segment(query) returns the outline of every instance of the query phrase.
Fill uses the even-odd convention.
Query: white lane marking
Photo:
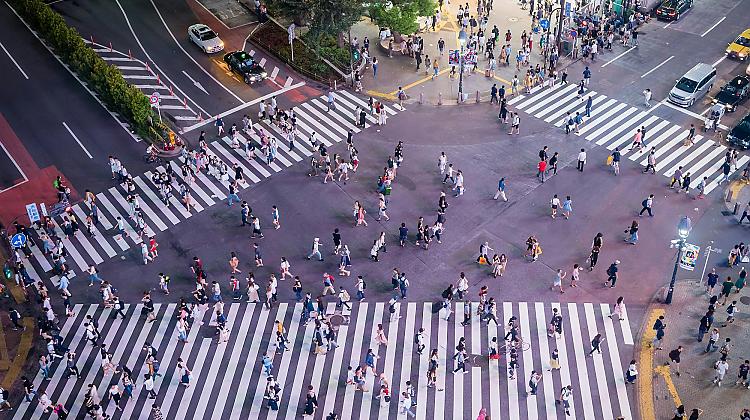
[[[659,68],[665,64],[669,61],[675,57],[673,56],[671,56],[665,60],[650,70],[644,74],[639,77],[643,78],[647,76],[651,73]]]
[[[134,30],[126,13],[119,0],[115,0],[123,16],[130,31],[134,38],[146,57],[156,69],[163,75],[165,79],[170,82],[174,89],[180,92],[181,96],[187,97],[186,93],[176,85],[162,69],[158,65],[150,56],[141,42],[139,38]],[[207,111],[198,105],[195,101],[190,98],[188,98],[196,107],[198,109],[206,115],[211,115]]]
[[[0,141],[0,146],[12,162],[17,170],[23,177],[24,181],[9,188],[2,190],[0,190],[0,194],[1,193],[22,184],[28,181],[28,177],[24,173],[19,165],[10,153],[1,140]]]
[[[602,65],[602,68],[605,67],[615,61],[628,53],[637,47],[635,45],[624,52],[618,55],[609,61]]]
[[[261,67],[263,67],[267,61],[266,58],[261,58],[260,62],[259,63]]]
[[[293,79],[292,77],[288,77],[284,85],[285,88],[289,86],[293,83]]]
[[[203,72],[226,91],[228,93],[241,103],[246,102],[243,100],[227,87],[215,78],[188,53],[177,40],[169,27],[166,23],[161,13],[157,7],[153,0],[150,1],[163,25],[168,32],[175,43],[182,52]],[[119,6],[119,0],[118,1]]]
[[[665,99],[666,100],[662,101],[664,105],[683,113],[687,115],[691,116],[700,120],[704,120],[704,118],[700,115],[694,112],[690,111],[686,109],[673,104],[669,102]],[[728,130],[727,126],[723,124],[719,124],[719,126],[718,127],[724,130]]]
[[[270,93],[263,96],[237,106],[205,120],[197,124],[184,128],[183,133],[189,132],[213,122],[218,118],[222,118],[246,108],[259,103],[263,100],[276,96],[305,85],[304,81],[295,84]],[[207,112],[206,115],[210,115]]]
[[[197,81],[190,76],[184,69],[182,72],[188,79],[189,79],[193,82],[194,86],[195,86],[200,90],[204,92],[205,94],[209,95],[208,91]]]
[[[272,80],[275,80],[278,75],[279,71],[279,68],[275,66],[270,76],[271,81]]]
[[[148,75],[128,75],[124,74],[121,76],[125,79],[140,80],[156,80],[157,78],[156,76]]]
[[[675,21],[671,21],[665,25],[664,28],[665,29],[672,25]]]
[[[723,56],[712,64],[712,67],[716,67],[716,66],[727,58],[727,56],[725,55]]]
[[[699,36],[704,37],[720,24],[722,22],[726,19],[726,16],[723,17]]]
[[[29,78],[28,76],[15,59],[1,42],[0,41],[0,46],[13,63],[14,63],[23,76],[28,80]]]
[[[623,340],[625,345],[634,345],[634,342],[627,314],[626,306],[623,305],[622,317],[623,321],[620,322],[622,330],[623,336]]]
[[[86,148],[78,138],[72,131],[66,123],[67,122],[62,122],[62,124],[83,150],[90,159],[93,159],[92,155],[89,152]]]

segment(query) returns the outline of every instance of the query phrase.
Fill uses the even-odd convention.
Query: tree
[[[372,4],[369,9],[370,16],[375,23],[382,27],[386,27],[399,34],[408,35],[415,33],[419,30],[419,25],[416,19],[422,16],[430,16],[434,14],[437,6],[434,0],[391,0],[389,1],[380,1]]]
[[[312,38],[316,39],[323,35],[335,35],[348,30],[351,26],[359,21],[365,10],[362,0],[280,0],[278,5],[288,17],[307,27]]]

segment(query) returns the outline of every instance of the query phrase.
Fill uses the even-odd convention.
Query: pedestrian
[[[495,201],[499,198],[503,198],[503,201],[508,201],[505,191],[506,187],[505,182],[505,178],[503,177],[498,181],[498,185],[497,190],[493,198]]]
[[[715,377],[713,383],[720,387],[725,375],[728,370],[729,366],[726,360],[726,357],[722,357],[721,359],[716,362],[714,366],[715,372]]]
[[[8,315],[13,325],[13,330],[16,331],[20,328],[21,329],[25,331],[26,327],[20,323],[22,319],[22,317],[20,313],[14,308],[10,308],[8,311]]]
[[[644,102],[646,107],[649,108],[651,107],[650,100],[651,100],[652,94],[651,90],[647,88],[642,93],[644,96]]]
[[[723,301],[722,301],[721,305],[725,305],[730,294],[735,284],[732,280],[730,276],[728,276],[726,280],[722,283],[721,293],[720,294],[720,298],[723,297]]]
[[[656,332],[655,336],[650,345],[650,347],[656,347],[656,350],[661,350],[661,342],[664,336],[664,332],[666,325],[664,321],[665,318],[662,314],[655,322],[652,328]]]
[[[319,261],[323,261],[324,259],[320,251],[320,249],[319,238],[315,237],[314,240],[312,247],[312,252],[306,257],[309,261],[313,256],[317,257]]]
[[[750,371],[750,360],[746,360],[739,366],[738,375],[738,379],[735,383],[735,385],[744,386],[750,389],[750,381],[748,381],[748,374]]]
[[[680,374],[680,366],[681,354],[684,348],[680,345],[675,349],[671,350],[668,355],[670,360],[670,362],[665,363],[668,365],[673,364],[675,373],[679,378]]]
[[[625,383],[628,384],[634,384],[637,378],[638,373],[637,368],[637,364],[636,360],[631,360],[631,361],[627,370],[625,373]]]
[[[566,273],[561,269],[557,269],[557,270],[553,283],[550,290],[554,290],[555,288],[559,288],[561,294],[564,293],[563,287],[562,284],[562,280],[566,275]]]
[[[151,375],[147,373],[145,374],[144,375],[144,384],[143,382],[144,389],[147,393],[149,399],[156,399],[157,395],[155,391],[154,390],[154,381]]]
[[[528,385],[530,389],[528,395],[535,396],[537,392],[538,385],[542,378],[542,375],[538,373],[534,370],[532,370],[529,381],[528,380]]]
[[[566,416],[570,416],[570,401],[572,397],[572,388],[571,384],[566,386],[561,389],[560,401],[564,409]]]
[[[605,287],[608,286],[611,288],[614,288],[616,284],[619,270],[618,266],[620,262],[619,260],[615,260],[608,268],[606,272],[608,277],[604,284]]]
[[[642,216],[644,212],[648,212],[649,216],[653,218],[652,208],[654,200],[654,194],[650,194],[647,198],[642,201],[642,208],[640,212],[639,211],[639,216]]]
[[[583,172],[584,170],[584,166],[586,162],[587,155],[585,149],[581,148],[577,158],[577,167],[578,171]]]
[[[551,354],[549,363],[551,368],[547,370],[549,371],[558,370],[561,368],[559,360],[559,350],[555,348]]]
[[[596,351],[601,355],[601,351],[600,346],[605,340],[605,338],[601,336],[603,335],[599,333],[594,336],[594,337],[591,342],[592,349],[591,349],[587,355],[590,356]]]
[[[557,194],[554,194],[552,199],[550,201],[551,212],[551,216],[554,220],[556,218],[557,212],[560,205],[560,201]]]
[[[714,289],[718,281],[719,276],[716,273],[716,268],[712,268],[712,271],[707,275],[706,282],[706,292],[709,296],[713,296],[714,294]]]

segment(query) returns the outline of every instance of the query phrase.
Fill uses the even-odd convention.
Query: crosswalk
[[[611,150],[619,148],[624,157],[643,166],[647,164],[647,151],[652,147],[656,148],[656,172],[670,178],[678,167],[683,166],[683,173],[691,172],[691,188],[696,188],[703,178],[707,176],[706,194],[717,188],[723,176],[721,168],[728,148],[705,135],[696,135],[692,146],[684,146],[689,130],[653,115],[645,108],[632,106],[611,98],[592,90],[586,90],[583,96],[578,96],[576,84],[557,84],[552,87],[537,87],[532,90],[530,95],[520,95],[508,101],[508,105],[561,128],[565,126],[568,111],[573,115],[577,112],[584,113],[587,98],[592,97],[592,109],[590,118],[586,118],[577,135],[582,138]],[[630,151],[629,147],[636,132],[641,126],[646,128],[645,147],[640,151]],[[738,159],[737,168],[742,168],[750,159],[746,154]]]
[[[137,377],[134,399],[121,402],[122,413],[105,399],[102,404],[113,419],[147,419],[152,402],[142,389],[145,366],[144,342],[157,348],[163,376],[156,381],[157,400],[166,418],[294,419],[300,417],[308,384],[317,391],[319,403],[316,419],[335,411],[344,419],[399,419],[398,397],[409,379],[415,389],[417,405],[414,410],[418,419],[472,419],[483,407],[493,419],[612,419],[618,416],[632,420],[633,392],[626,387],[623,374],[632,356],[633,338],[628,320],[611,319],[608,304],[588,303],[503,302],[498,309],[499,324],[481,322],[475,314],[470,323],[462,326],[463,305],[470,305],[474,314],[479,304],[475,302],[455,303],[455,314],[446,321],[446,312],[433,302],[408,302],[397,306],[398,319],[391,321],[385,302],[363,302],[338,312],[334,303],[327,304],[326,314],[337,332],[337,346],[322,355],[312,351],[315,323],[301,324],[302,304],[283,302],[267,311],[261,304],[233,303],[225,305],[231,337],[227,343],[219,343],[209,322],[210,312],[204,316],[202,327],[196,319],[185,344],[177,341],[177,305],[156,304],[157,321],[146,324],[140,316],[141,304],[127,305],[125,319],[112,319],[111,310],[99,305],[76,305],[76,314],[61,327],[65,345],[76,353],[81,378],[64,379],[65,364],[57,362],[48,381],[37,375],[34,381],[37,391],[66,406],[73,418],[83,418],[81,405],[87,384],[94,383],[100,395],[120,379],[119,374],[104,374],[98,350],[84,339],[82,325],[87,314],[100,322],[101,342],[106,343],[116,365],[126,365]],[[377,355],[376,372],[383,372],[390,382],[393,400],[389,403],[373,398],[380,382],[369,372],[366,393],[346,384],[347,367],[364,365],[364,357],[370,347]],[[502,343],[505,332],[503,325],[513,316],[518,319],[522,340],[516,375],[510,378],[504,349],[501,360],[488,360],[489,343],[494,336]],[[264,352],[273,357],[272,373],[282,387],[280,411],[270,411],[263,400],[266,378],[260,360]],[[469,356],[467,373],[452,373],[454,347],[463,336]],[[21,404],[12,419],[49,419],[36,401]],[[288,331],[290,352],[276,352],[274,321],[280,320]],[[561,388],[569,384],[574,388],[570,416],[566,416],[555,402]],[[436,349],[439,360],[436,387],[426,386],[430,349]],[[554,307],[563,315],[563,334],[549,338],[546,331]],[[193,377],[190,388],[180,386],[176,366],[178,357],[187,362]],[[536,397],[528,394],[527,381],[533,371],[543,374]],[[601,352],[589,357],[590,341],[599,332],[605,337]],[[413,338],[421,327],[425,330],[426,351],[417,354]],[[376,325],[383,324],[388,343],[381,346],[374,341]],[[557,348],[561,369],[550,371],[550,355]]]
[[[356,107],[369,109],[365,100],[347,91],[338,91],[336,109],[326,113],[326,97],[314,98],[294,108],[296,114],[299,133],[293,150],[289,150],[288,143],[279,128],[265,121],[258,122],[255,126],[263,128],[268,135],[275,137],[279,146],[275,161],[269,165],[260,157],[251,160],[243,150],[232,148],[230,137],[225,136],[208,144],[209,153],[216,156],[230,167],[235,164],[242,168],[246,183],[240,183],[240,189],[245,189],[297,163],[308,160],[314,150],[308,139],[314,130],[318,140],[329,147],[346,139],[350,129],[357,133],[362,129],[353,124],[353,114]],[[135,230],[134,222],[129,219],[129,205],[126,200],[128,194],[123,185],[117,185],[96,194],[100,224],[98,233],[91,237],[80,231],[71,239],[66,238],[59,226],[63,221],[61,217],[56,218],[56,231],[70,255],[68,265],[73,271],[71,277],[86,270],[90,264],[99,264],[125,252],[142,242]],[[189,211],[179,199],[173,197],[168,208],[161,199],[158,187],[152,183],[152,170],[133,177],[140,200],[140,205],[146,224],[146,234],[150,236],[163,231],[188,219],[227,198],[227,183],[214,176],[199,172],[190,186],[193,208]],[[31,264],[25,264],[33,280],[42,278],[39,274],[50,273],[53,269],[51,257],[43,254],[38,244],[31,246]],[[72,211],[80,220],[84,220],[91,210],[89,203],[84,202],[72,205]],[[154,169],[161,172],[165,171],[164,165],[170,165],[177,177],[184,181],[179,165],[174,159]],[[238,136],[242,142],[253,141],[257,144],[261,139],[254,133],[242,133]],[[117,216],[125,222],[126,237],[119,235],[117,227]],[[400,110],[386,106],[389,115],[396,115]],[[59,276],[50,276],[54,284],[58,284]],[[368,116],[368,121],[375,123],[374,118]]]

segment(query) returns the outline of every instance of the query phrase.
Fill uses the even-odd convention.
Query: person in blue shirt
[[[508,201],[505,192],[505,180],[503,176],[498,182],[498,187],[497,191],[492,199],[497,200],[501,196],[503,200],[507,202]]]

